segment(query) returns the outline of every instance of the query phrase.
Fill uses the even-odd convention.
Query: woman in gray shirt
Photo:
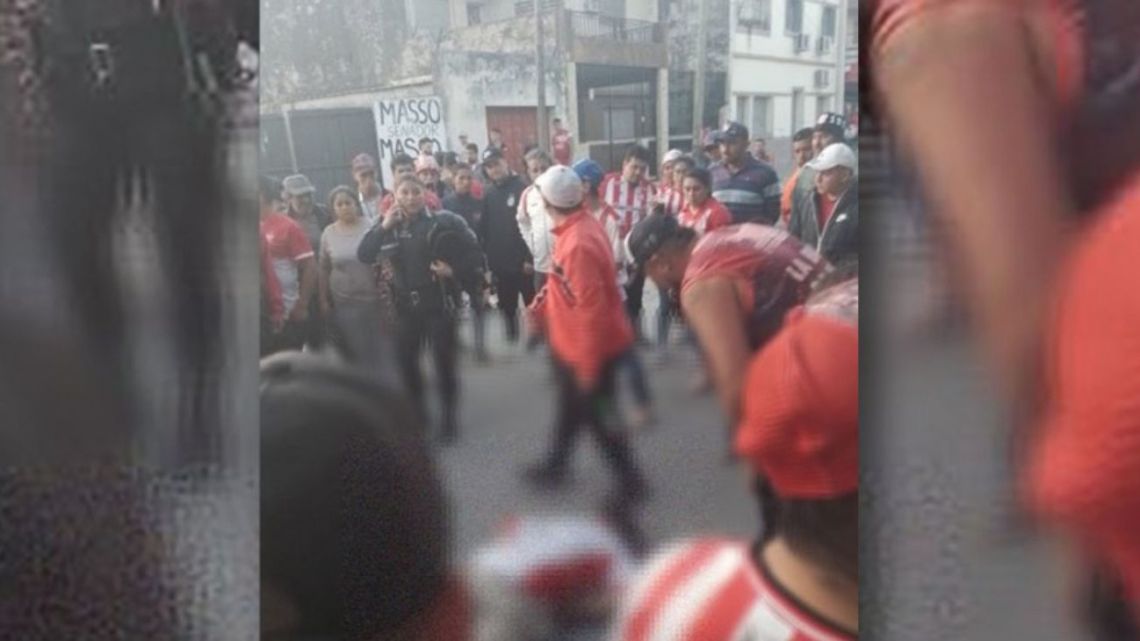
[[[357,249],[369,227],[354,189],[346,186],[339,186],[330,191],[329,207],[336,219],[322,233],[320,243],[320,276],[319,280],[321,309],[332,331],[334,343],[346,358],[383,379],[389,381],[394,374],[388,348],[389,337],[382,312],[381,298],[373,268],[357,259]]]

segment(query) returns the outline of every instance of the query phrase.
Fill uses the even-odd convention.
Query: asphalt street
[[[591,437],[583,434],[571,464],[572,480],[563,490],[541,492],[524,485],[519,476],[520,469],[542,457],[551,438],[556,396],[545,347],[528,354],[522,347],[505,344],[501,317],[491,317],[488,324],[488,344],[493,362],[484,366],[475,363],[466,349],[461,360],[462,418],[460,442],[440,450],[440,460],[453,505],[458,553],[463,556],[492,536],[495,526],[505,517],[516,514],[597,514],[613,485],[612,477]],[[667,361],[660,361],[660,350],[655,346],[640,349],[654,396],[658,424],[646,431],[634,432],[635,457],[650,479],[652,495],[638,515],[650,542],[658,544],[683,536],[713,533],[750,537],[757,529],[757,512],[740,469],[725,464],[726,431],[723,419],[712,395],[696,396],[689,389],[698,364],[693,350],[679,341],[676,330]],[[624,408],[631,407],[628,381],[618,379]],[[471,345],[471,327],[460,328],[464,345]]]

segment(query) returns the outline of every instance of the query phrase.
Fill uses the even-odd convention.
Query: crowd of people
[[[601,622],[622,639],[684,638],[717,641],[746,630],[757,636],[797,633],[820,639],[855,639],[858,628],[857,199],[855,153],[842,139],[842,123],[827,113],[814,129],[797,134],[797,174],[782,185],[765,152],[740,123],[730,122],[710,138],[721,158],[715,162],[671,149],[656,168],[649,149],[633,144],[611,174],[591,158],[569,163],[564,151],[526,150],[524,175],[516,174],[504,159],[501,135],[482,153],[432,155],[430,139],[416,159],[399,155],[391,160],[394,190],[379,188],[375,160],[363,153],[352,161],[356,187],[338,187],[329,193],[330,216],[312,202],[312,187],[304,176],[262,180],[262,223],[266,324],[270,331],[264,355],[321,345],[301,328],[320,326],[344,361],[364,367],[342,368],[318,354],[273,356],[264,363],[263,435],[277,452],[304,450],[309,470],[344,466],[337,454],[352,444],[354,462],[339,482],[352,485],[383,477],[385,462],[406,456],[407,474],[426,489],[406,530],[389,540],[410,486],[391,480],[373,483],[368,500],[347,510],[369,509],[371,515],[337,521],[358,547],[335,545],[343,531],[281,526],[279,547],[331,547],[334,557],[320,572],[283,557],[263,568],[263,582],[278,606],[265,625],[341,638],[522,639],[537,618],[563,627]],[[502,314],[507,343],[547,348],[557,389],[549,449],[542,459],[520,470],[523,482],[542,492],[562,487],[581,433],[590,434],[616,479],[603,524],[527,522],[495,541],[479,570],[451,564],[446,516],[428,447],[429,416],[419,362],[424,345],[431,346],[441,402],[437,435],[447,445],[459,439],[458,326],[469,309],[477,361],[487,361],[486,316],[493,306]],[[647,349],[641,319],[646,280],[658,291],[657,346],[665,354],[672,324],[679,321],[703,366],[693,391],[715,390],[727,429],[728,458],[750,469],[761,519],[754,545],[721,537],[673,544],[652,555],[637,521],[654,490],[626,426],[645,427],[657,419],[641,354]],[[552,554],[521,553],[552,527],[577,544]],[[398,566],[409,607],[370,607],[396,586],[386,574]],[[262,457],[273,483],[290,484],[295,457]],[[347,581],[336,575],[368,540],[378,547]],[[315,503],[345,496],[341,485],[301,489]],[[320,436],[321,447],[301,447],[306,431],[331,421],[341,424]],[[268,509],[286,522],[298,509],[284,492]],[[619,392],[627,381],[635,404],[628,416],[619,411]],[[680,614],[669,604],[689,597],[705,607]],[[350,593],[339,605],[318,595],[332,588]],[[612,570],[628,554],[637,559],[626,573]],[[413,551],[416,538],[431,541],[430,550]],[[380,434],[403,429],[398,440]]]

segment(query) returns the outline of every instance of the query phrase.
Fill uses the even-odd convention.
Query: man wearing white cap
[[[794,208],[789,221],[789,232],[806,245],[815,247],[832,265],[839,266],[858,258],[858,192],[854,151],[844,143],[833,143],[822,150],[816,158],[805,166],[815,172],[815,192],[802,199],[799,207]]]
[[[658,203],[663,205],[667,213],[671,215],[678,215],[684,204],[683,194],[678,190],[674,188],[673,164],[685,154],[679,150],[674,149],[667,152],[664,156],[657,191]]]
[[[575,442],[583,427],[589,429],[619,481],[621,496],[632,501],[645,498],[648,489],[643,475],[634,462],[632,452],[623,430],[614,424],[619,420],[615,400],[615,374],[622,357],[633,343],[633,330],[623,307],[611,245],[602,224],[582,207],[584,191],[580,177],[571,168],[559,165],[547,170],[534,183],[554,224],[555,247],[549,280],[529,309],[532,326],[544,329],[555,360],[559,387],[559,405],[555,437],[547,459],[526,470],[525,477],[532,484],[549,487],[560,484],[566,477]]]

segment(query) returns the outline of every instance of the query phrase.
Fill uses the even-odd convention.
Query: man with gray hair
[[[858,192],[855,155],[852,149],[843,143],[834,143],[823,149],[819,155],[804,166],[815,173],[815,191],[801,200],[799,207],[793,208],[788,231],[806,245],[812,246],[833,265],[840,266],[858,258]]]

